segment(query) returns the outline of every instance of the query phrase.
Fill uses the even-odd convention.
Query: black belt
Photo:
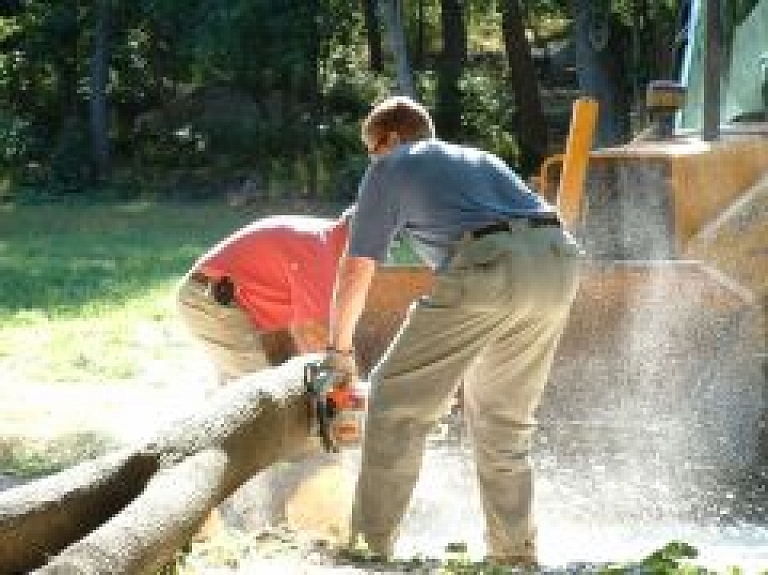
[[[561,227],[561,223],[558,217],[554,215],[543,215],[539,216],[513,216],[510,220],[498,222],[472,231],[471,236],[476,239],[495,233],[520,229],[521,225],[532,228],[547,227]]]

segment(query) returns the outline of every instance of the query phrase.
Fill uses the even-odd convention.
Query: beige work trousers
[[[370,405],[364,438],[361,471],[358,479],[350,529],[353,544],[362,536],[372,551],[391,556],[397,530],[419,475],[426,436],[448,400],[462,382],[464,411],[472,440],[486,524],[486,540],[489,556],[503,560],[535,560],[535,527],[532,514],[533,476],[529,455],[535,413],[578,283],[578,270],[583,251],[568,233],[556,227],[532,228],[522,221],[518,229],[461,241],[456,255],[446,271],[438,275],[432,296],[414,303],[398,335],[372,372]]]
[[[191,334],[203,343],[214,364],[220,384],[225,384],[249,373],[256,372],[270,366],[262,346],[260,333],[245,312],[236,305],[223,306],[214,300],[204,285],[190,278],[188,273],[181,281],[177,290],[176,301],[178,312]]]

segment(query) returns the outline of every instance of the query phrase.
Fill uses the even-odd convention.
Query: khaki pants
[[[224,384],[249,373],[256,372],[269,366],[268,362],[261,343],[260,334],[244,311],[234,305],[224,306],[214,301],[204,285],[192,279],[187,274],[178,287],[176,300],[178,311],[190,332],[204,344],[215,365],[220,383]]]
[[[440,411],[462,381],[464,409],[473,443],[486,523],[486,539],[490,556],[502,559],[535,559],[535,528],[532,515],[533,480],[529,454],[535,413],[576,290],[581,249],[567,233],[555,227],[529,228],[524,222],[519,229],[461,241],[457,254],[448,269],[438,275],[432,296],[413,304],[401,330],[371,376],[371,399],[363,447],[363,457],[351,522],[352,543],[362,534],[372,551],[390,556],[398,527],[419,474],[426,437]]]

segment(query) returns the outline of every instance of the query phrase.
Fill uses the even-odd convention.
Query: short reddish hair
[[[362,123],[361,138],[368,148],[375,148],[377,143],[393,131],[398,134],[401,142],[411,142],[435,137],[435,130],[433,120],[425,107],[410,98],[403,96],[394,96],[386,99],[374,106],[374,107]]]

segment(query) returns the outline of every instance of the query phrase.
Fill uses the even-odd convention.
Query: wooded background
[[[367,158],[358,137],[360,121],[375,100],[394,93],[410,93],[434,111],[440,137],[478,146],[499,154],[527,177],[550,152],[562,149],[573,99],[584,94],[597,98],[602,106],[596,147],[625,142],[642,119],[642,97],[648,79],[674,78],[684,38],[685,1],[665,0],[93,0],[4,0],[0,6],[0,200],[68,195],[135,197],[150,193],[190,199],[232,193],[262,197],[353,198]]]

